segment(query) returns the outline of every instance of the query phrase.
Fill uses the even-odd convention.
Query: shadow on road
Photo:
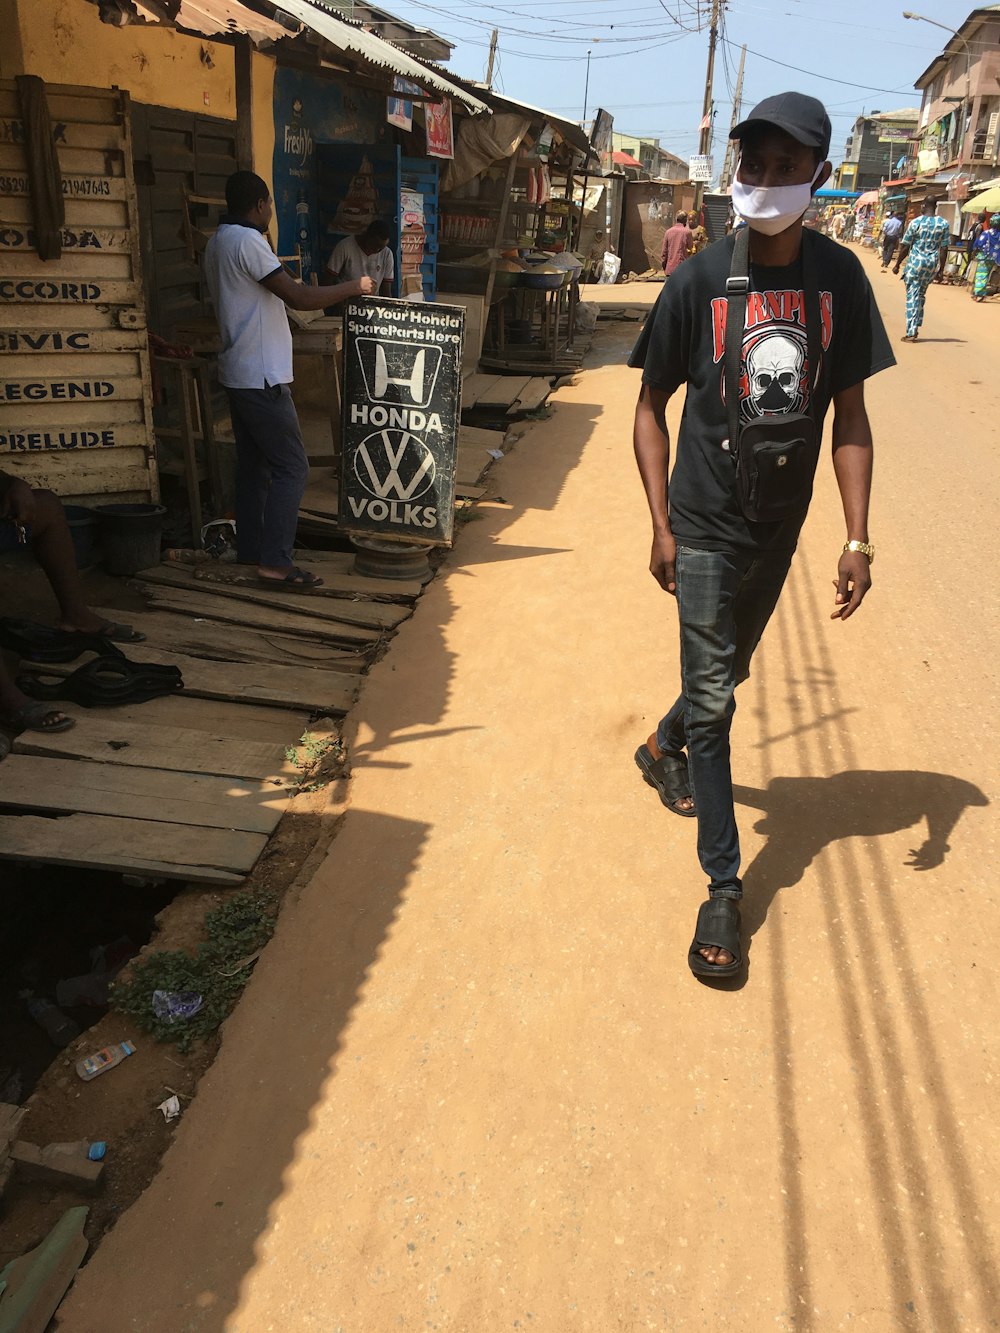
[[[753,931],[763,924],[769,904],[780,889],[796,885],[817,855],[828,845],[852,837],[882,837],[926,822],[926,835],[920,845],[911,850],[907,865],[918,872],[940,866],[950,848],[947,840],[966,807],[988,805],[987,797],[974,784],[952,776],[930,772],[887,772],[859,770],[842,772],[826,777],[776,777],[765,790],[734,785],[736,802],[764,812],[764,818],[754,825],[756,831],[767,835],[767,843],[747,869],[748,915],[754,914]]]

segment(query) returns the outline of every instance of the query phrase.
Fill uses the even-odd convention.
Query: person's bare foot
[[[654,732],[647,739],[646,746],[655,761],[663,757],[663,752],[659,747],[656,740],[656,733]],[[679,811],[688,812],[694,810],[694,802],[692,797],[680,797],[673,803],[675,808]]]
[[[699,949],[699,953],[706,961],[720,966],[724,966],[733,962],[733,955],[727,951],[716,946],[711,946]]]

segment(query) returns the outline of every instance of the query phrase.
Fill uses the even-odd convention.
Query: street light
[[[940,22],[924,15],[909,11],[903,11],[902,15],[906,20],[923,21],[943,29],[959,40],[965,48],[966,61],[965,95],[963,100],[962,117],[962,130],[959,145],[959,163],[961,166],[965,139],[965,131],[964,126],[966,113],[970,105],[970,80],[971,50],[967,41],[959,32]]]

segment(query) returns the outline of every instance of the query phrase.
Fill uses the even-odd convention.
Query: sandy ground
[[[104,1243],[61,1311],[62,1333],[379,1333],[391,1330],[804,1330],[978,1330],[996,1327],[1000,1217],[996,1091],[998,1071],[996,866],[997,475],[999,308],[933,287],[921,342],[902,345],[903,290],[865,256],[901,364],[868,390],[877,437],[874,592],[846,626],[827,619],[844,527],[828,462],[787,591],[738,703],[733,760],[744,843],[749,976],[738,990],[710,988],[692,979],[684,961],[703,887],[691,823],[669,815],[637,775],[631,754],[677,691],[674,607],[648,576],[648,523],[629,445],[636,376],[620,366],[635,325],[601,331],[588,369],[496,472],[501,503],[485,506],[367,684],[354,718],[352,808],[326,862],[284,916],[156,1180]],[[613,290],[615,302],[651,302],[655,285]]]

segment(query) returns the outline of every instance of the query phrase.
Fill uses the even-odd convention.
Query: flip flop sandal
[[[692,798],[693,794],[688,774],[688,763],[685,755],[664,755],[655,761],[647,746],[643,744],[636,750],[634,758],[646,783],[656,789],[664,806],[673,813],[681,817],[692,818],[696,816],[696,808],[682,809],[675,804],[680,800]]]
[[[257,574],[257,584],[273,587],[284,591],[318,587],[322,584],[323,580],[309,571],[293,566],[287,572],[282,578],[273,578]]]
[[[62,715],[61,710],[49,708],[39,702],[30,702],[9,714],[5,715],[4,721],[14,729],[53,734],[70,730],[75,724],[74,719]],[[61,717],[61,721],[45,726],[45,720],[51,717]]]
[[[92,638],[96,636],[115,644],[127,643],[134,644],[146,641],[146,635],[136,630],[129,624],[105,621],[97,631],[90,632],[84,631],[65,631],[75,637],[84,636]]]
[[[64,678],[44,678],[43,673],[23,673],[17,677],[18,688],[37,699],[69,699],[84,707],[112,706],[136,703],[171,694],[183,689],[182,673],[174,666],[133,663],[123,657],[106,656],[94,659]]]
[[[688,961],[692,973],[700,977],[727,978],[737,974],[742,967],[743,960],[739,934],[740,926],[740,914],[737,901],[726,898],[709,898],[699,909],[695,934],[689,950]],[[725,950],[732,955],[733,962],[722,965],[710,962],[701,955],[700,949],[714,946]]]
[[[40,663],[64,663],[72,661],[88,650],[103,655],[123,655],[119,649],[102,634],[68,631],[23,620],[5,617],[0,620],[0,646],[15,652],[28,661]]]

